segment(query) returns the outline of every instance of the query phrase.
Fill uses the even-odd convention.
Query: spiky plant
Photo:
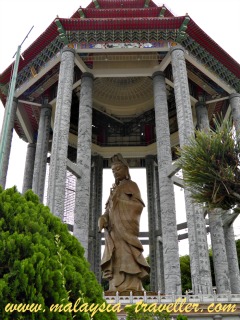
[[[207,207],[211,209],[216,208],[221,208],[225,210],[233,209],[239,211],[237,207],[240,203],[240,181],[239,158],[239,144],[236,140],[232,128],[232,120],[219,121],[215,119],[214,121],[215,129],[207,131],[196,131],[196,136],[191,138],[188,145],[179,150],[180,157],[176,163],[182,168],[184,175],[184,184],[192,191],[192,197],[199,203],[205,203]]]

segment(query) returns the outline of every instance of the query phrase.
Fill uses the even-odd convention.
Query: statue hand
[[[113,276],[111,271],[109,270],[107,270],[103,272],[103,278],[108,280],[109,281],[113,279]]]
[[[99,220],[98,221],[98,228],[100,233],[102,229],[107,227],[108,223],[107,225],[107,221],[105,217],[104,216],[100,216]]]

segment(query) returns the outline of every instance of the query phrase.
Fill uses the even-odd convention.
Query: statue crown
[[[111,163],[112,165],[120,162],[121,163],[128,168],[129,167],[127,162],[120,153],[116,153],[118,154],[113,155],[113,157],[111,157]]]

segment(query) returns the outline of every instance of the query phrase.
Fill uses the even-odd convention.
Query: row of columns
[[[156,124],[157,156],[157,166],[150,157],[146,159],[148,173],[148,194],[156,194],[155,201],[150,199],[149,208],[150,218],[149,222],[150,232],[150,258],[153,265],[151,279],[152,287],[156,286],[167,294],[181,294],[181,284],[176,217],[173,183],[168,174],[168,169],[172,162],[167,97],[164,74],[160,72],[154,72],[153,78],[154,103]],[[102,183],[98,173],[102,171],[101,165],[97,165],[98,169],[93,173],[91,162],[92,106],[93,76],[87,72],[82,75],[79,110],[77,164],[81,176],[77,178],[76,191],[76,199],[74,219],[74,234],[82,244],[85,250],[85,256],[92,260],[94,266],[94,257],[89,255],[88,249],[90,238],[91,248],[95,246],[97,241],[95,221],[100,208],[100,191],[96,193],[94,202],[91,193]],[[68,141],[70,119],[75,51],[70,48],[65,48],[62,53],[59,78],[54,128],[48,189],[48,205],[53,213],[63,219],[64,202]],[[190,190],[185,190],[185,197],[189,239],[189,248],[191,263],[192,284],[194,293],[212,293],[212,286],[204,214],[202,208],[192,203]],[[51,106],[43,106],[41,112],[37,145],[30,143],[28,148],[23,189],[25,191],[32,187],[42,200],[45,179],[51,112]],[[181,47],[174,47],[171,51],[174,87],[179,132],[180,146],[186,145],[194,131],[184,51]],[[240,94],[232,94],[230,98],[235,124],[239,122]],[[225,233],[226,248],[233,247],[232,233],[229,228]],[[5,178],[7,170],[5,167],[1,176],[1,184],[5,187]],[[7,143],[5,157],[9,158],[8,151],[11,147],[11,137]],[[229,286],[219,284],[219,291],[228,290]],[[217,224],[212,223],[212,232],[214,236],[214,226],[219,230],[219,219]],[[229,255],[229,259],[236,260],[231,249]],[[200,127],[202,120],[206,121],[207,112],[198,123]],[[100,261],[99,254],[99,247],[96,251],[96,256]],[[158,281],[159,274],[165,275]],[[97,272],[98,268],[95,264],[93,269]],[[222,282],[222,275],[217,282]],[[34,166],[32,166],[33,158],[35,158]],[[94,174],[98,175],[98,179],[94,178]]]
[[[168,112],[166,101],[165,84],[164,74],[157,72],[153,75],[154,101],[156,124],[156,130],[158,161],[161,217],[163,252],[163,261],[165,293],[179,293],[180,289],[180,280],[179,261],[174,260],[174,251],[177,257],[177,232],[172,181],[168,176],[168,168],[172,162],[170,144],[169,124],[167,116]],[[190,190],[185,189],[185,197],[189,242],[189,251],[191,267],[192,287],[194,293],[212,293],[212,283],[204,213],[201,207],[193,203]],[[229,226],[222,232],[225,232],[225,237],[221,236],[221,231],[222,225],[216,217],[216,213],[210,216],[210,226],[212,234],[212,246],[215,253],[214,258],[214,265],[216,270],[216,279],[217,289],[219,293],[224,293],[229,292],[236,293],[240,293],[239,278],[239,269],[237,265],[236,247],[233,230]],[[180,146],[182,146],[189,143],[189,139],[194,133],[193,123],[184,52],[182,48],[176,47],[171,50],[175,98],[177,111]],[[150,244],[150,259],[156,259],[157,242],[154,236],[155,230],[153,226],[154,215],[149,220],[149,233],[153,235],[149,238]],[[230,99],[234,121],[234,123],[240,119],[240,94],[231,94]],[[198,118],[198,127],[204,126],[208,121],[207,109]],[[220,258],[219,250],[225,251],[225,245],[227,253]],[[232,275],[225,270],[231,265]],[[157,275],[152,275],[153,282]],[[239,134],[239,128],[237,128],[237,137]],[[153,187],[150,184],[149,191]],[[153,268],[152,272],[158,272]],[[149,209],[151,213],[151,205]]]
[[[45,182],[47,163],[47,157],[49,146],[49,137],[51,126],[50,127],[51,119],[51,115],[52,109],[51,105],[47,104],[41,106],[37,143],[29,143],[27,149],[25,165],[23,182],[22,193],[24,193],[31,188],[39,197],[39,201],[43,202],[44,191],[45,187]]]
[[[37,143],[33,142],[28,144],[27,151],[24,174],[24,177],[22,191],[24,194],[28,189],[32,189],[39,197],[41,202],[43,199],[46,171],[47,156],[48,148],[50,127],[51,113],[51,105],[42,105],[40,113],[39,127]],[[8,131],[6,135],[5,147],[3,153],[3,164],[1,168],[0,180],[0,184],[4,189],[5,187],[10,155],[13,131],[17,108],[18,104],[18,101],[15,97],[13,100],[13,105],[8,128]],[[2,144],[2,134],[0,140]],[[5,110],[6,115],[7,110]],[[6,117],[4,116],[4,121]]]

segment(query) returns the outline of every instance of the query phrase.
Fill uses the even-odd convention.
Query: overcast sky
[[[0,21],[0,74],[13,62],[12,57],[32,26],[35,26],[22,47],[22,52],[46,29],[57,16],[65,18],[69,18],[80,6],[85,7],[91,2],[86,0],[81,1],[73,0],[43,0],[39,1],[27,0],[1,0]],[[240,46],[239,42],[240,22],[240,0],[230,0],[226,1],[220,0],[167,0],[163,3],[174,15],[179,16],[187,14],[216,42],[240,64]],[[26,143],[19,139],[14,132],[14,135],[7,184],[7,188],[16,185],[21,192],[24,167],[25,163]],[[184,209],[182,197],[183,192],[178,192],[177,218],[179,222],[183,222],[185,218],[183,213]],[[0,101],[0,125],[2,121],[4,109]],[[235,234],[240,234],[240,222],[237,221]],[[109,183],[105,180],[104,187],[109,191]],[[181,247],[187,247],[185,242],[181,242]],[[155,1],[155,4],[162,5],[161,1]],[[135,182],[140,174],[136,174]],[[145,192],[143,192],[143,198],[145,198]],[[187,252],[183,248],[182,253]]]

